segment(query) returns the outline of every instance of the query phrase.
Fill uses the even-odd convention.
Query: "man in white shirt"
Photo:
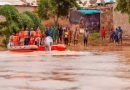
[[[51,36],[47,35],[47,36],[44,41],[46,51],[51,51],[51,47],[53,43],[53,40]]]

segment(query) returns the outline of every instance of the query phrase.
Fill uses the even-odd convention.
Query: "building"
[[[86,8],[92,6],[97,6],[99,4],[103,4],[111,2],[115,2],[117,0],[81,0],[77,3],[79,3],[80,7]]]
[[[91,29],[93,31],[98,31],[103,27],[105,27],[108,31],[114,27],[113,14],[113,10],[114,12],[113,7],[113,2],[105,2],[104,1],[100,0],[102,2],[100,2],[97,0],[95,0],[99,2],[97,3],[96,1],[95,5],[93,4],[92,6],[92,3],[89,7],[89,5],[86,7],[83,8],[86,10],[99,10],[100,12],[100,17],[98,13],[98,16],[97,14],[96,17],[95,16],[95,15],[91,15],[93,18],[94,16],[95,17],[95,19],[94,18],[92,19],[94,20],[96,20],[97,17],[97,21],[95,22],[97,23],[92,26],[92,25],[90,26],[93,27],[94,25],[96,25],[96,28],[97,26],[98,30],[96,30],[92,28]],[[93,24],[95,21],[91,21],[91,25],[92,23]],[[76,17],[75,20],[78,20]],[[102,5],[103,1],[104,3],[104,6],[103,3]],[[85,17],[88,18],[89,20],[89,17]],[[100,24],[99,22],[100,20]]]
[[[101,15],[100,12],[101,14],[100,10],[95,10],[89,9],[83,10],[85,9],[81,10],[72,10],[70,13],[70,20],[71,24],[80,24],[81,29],[82,28],[86,28],[91,32],[96,32],[94,31],[99,32],[100,31],[100,27],[101,23],[100,25],[100,19],[101,21],[100,16]]]
[[[13,5],[17,7],[15,8],[17,8],[19,12],[30,11],[35,11],[37,6],[37,1],[35,0],[0,0],[0,5]]]

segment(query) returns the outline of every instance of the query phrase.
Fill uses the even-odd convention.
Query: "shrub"
[[[89,39],[92,45],[98,45],[100,36],[100,33],[98,32],[93,32],[95,33],[91,33]]]

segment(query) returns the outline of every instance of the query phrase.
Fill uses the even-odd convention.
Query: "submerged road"
[[[117,55],[113,53],[108,53],[88,52],[48,52],[22,53],[14,53],[6,51],[2,52],[0,52],[0,90],[130,90],[130,62],[123,57],[124,56]]]

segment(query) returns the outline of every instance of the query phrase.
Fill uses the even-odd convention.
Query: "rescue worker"
[[[16,34],[12,37],[12,41],[14,45],[14,46],[18,46],[19,44],[19,39],[20,41],[18,34]]]
[[[35,45],[40,46],[41,44],[41,36],[42,36],[41,32],[39,28],[38,27],[35,31]]]
[[[31,35],[29,45],[35,45],[35,38],[32,36]]]
[[[24,35],[24,39],[25,37],[24,44],[25,45],[29,45],[30,40],[30,36],[28,28],[26,30],[25,28]]]
[[[24,29],[23,29],[19,32],[20,44],[22,46],[24,46]]]
[[[50,34],[46,34],[47,37],[45,38],[44,42],[46,51],[51,51],[51,47],[53,43],[53,40],[51,36],[48,35]]]

